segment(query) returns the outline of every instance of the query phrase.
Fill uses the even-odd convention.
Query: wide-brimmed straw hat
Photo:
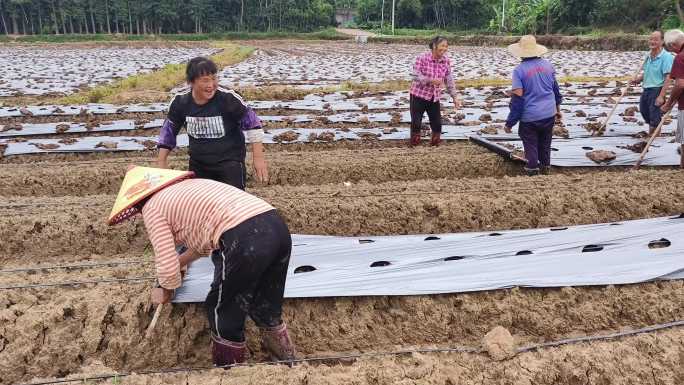
[[[531,35],[527,35],[522,37],[518,43],[513,44],[508,47],[509,52],[518,57],[523,58],[538,57],[548,52],[548,50],[545,46],[537,44],[535,37]]]
[[[194,176],[194,172],[154,168],[137,166],[132,166],[126,174],[108,220],[108,225],[115,225],[139,213],[139,209],[137,206],[141,201],[164,188]]]

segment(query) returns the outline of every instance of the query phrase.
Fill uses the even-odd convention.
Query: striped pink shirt
[[[440,101],[442,90],[440,86],[436,86],[430,83],[434,80],[441,80],[446,87],[447,91],[452,97],[456,94],[456,90],[451,69],[451,62],[447,55],[435,60],[431,51],[429,51],[417,57],[413,69],[412,75],[413,81],[410,90],[410,94],[428,101]]]
[[[219,248],[219,239],[224,232],[257,215],[274,209],[271,205],[261,199],[229,185],[211,180],[203,179],[188,179],[167,187],[153,195],[143,207],[142,212],[145,225],[154,250],[157,274],[160,285],[167,289],[174,289],[181,286],[180,262],[175,247],[182,244],[199,255],[209,255],[211,251]]]

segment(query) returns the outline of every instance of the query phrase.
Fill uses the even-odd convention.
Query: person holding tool
[[[447,55],[448,43],[445,37],[437,36],[429,42],[430,51],[419,56],[415,62],[412,75],[413,79],[409,94],[410,94],[411,131],[409,143],[411,147],[419,145],[421,140],[421,131],[423,115],[427,112],[432,132],[430,146],[438,146],[441,142],[441,132],[442,128],[440,100],[443,86],[452,97],[455,109],[459,109],[461,105],[452,76],[451,62]]]
[[[189,138],[189,170],[194,172],[198,177],[219,181],[244,190],[246,182],[246,171],[245,164],[246,152],[245,137],[250,141],[252,150],[255,179],[260,182],[268,182],[268,170],[262,142],[264,135],[260,121],[254,112],[235,91],[218,88],[217,65],[206,57],[196,57],[186,65],[186,79],[191,87],[188,92],[175,96],[169,108],[168,115],[161,129],[158,142],[157,168],[168,168],[168,155],[176,146],[176,138],[182,127],[186,127]]]
[[[196,259],[209,254],[210,250],[219,250],[211,256],[215,268],[214,279],[205,303],[211,334],[213,364],[219,367],[246,361],[247,352],[244,332],[246,315],[250,317],[261,330],[263,346],[278,360],[294,360],[295,349],[282,318],[283,296],[292,243],[288,227],[274,208],[266,202],[235,187],[212,180],[194,178],[194,172],[134,166],[127,172],[108,220],[109,225],[114,225],[141,213],[155,254],[155,263],[159,287],[152,290],[152,303],[163,304],[170,302],[176,289],[182,285],[182,270]],[[175,248],[177,244],[186,244],[187,250],[179,255]]]
[[[649,125],[649,135],[653,134],[662,119],[663,113],[660,108],[664,103],[671,84],[671,78],[670,74],[674,60],[674,56],[663,48],[664,42],[663,34],[659,31],[655,31],[650,35],[649,42],[650,52],[645,59],[642,69],[642,73],[636,76],[631,83],[637,85],[643,82],[643,92],[640,99],[640,110],[645,123]]]
[[[562,119],[560,108],[562,100],[553,65],[548,61],[540,57],[548,51],[546,47],[537,44],[534,36],[528,35],[521,38],[520,42],[509,46],[509,51],[514,55],[521,58],[522,62],[514,69],[512,79],[512,90],[509,115],[505,127],[506,133],[511,133],[513,126],[519,123],[518,133],[523,143],[527,164],[525,168],[527,175],[532,176],[537,175],[541,172],[547,174],[550,170],[550,159],[553,130],[556,119]]]
[[[678,29],[667,31],[665,37],[665,46],[668,51],[676,54],[673,64],[670,76],[675,80],[675,84],[670,96],[666,103],[661,107],[662,113],[667,113],[671,111],[675,103],[678,103],[677,127],[675,137],[675,142],[679,144],[680,160],[680,167],[684,170],[684,32]]]

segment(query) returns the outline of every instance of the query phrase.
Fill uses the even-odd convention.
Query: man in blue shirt
[[[555,70],[551,63],[540,56],[549,51],[543,46],[537,44],[534,36],[529,35],[521,38],[520,42],[509,46],[509,51],[516,56],[520,57],[523,61],[513,70],[512,91],[509,115],[506,124],[505,131],[510,133],[514,125],[520,122],[518,132],[523,143],[527,165],[525,169],[527,174],[531,176],[550,171],[550,162],[551,144],[556,117],[561,118],[560,105],[562,100],[555,74]]]
[[[640,101],[640,110],[645,122],[650,126],[650,134],[654,134],[653,133],[661,121],[663,114],[660,108],[664,103],[669,88],[671,84],[671,72],[674,60],[674,56],[663,49],[663,34],[659,31],[655,31],[650,35],[649,44],[650,52],[646,58],[642,68],[642,73],[635,77],[631,82],[636,85],[643,82],[643,91]]]

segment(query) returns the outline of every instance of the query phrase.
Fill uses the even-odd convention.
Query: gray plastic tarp
[[[554,139],[552,143],[551,162],[552,166],[564,167],[633,166],[641,154],[624,147],[648,140],[625,137],[595,137],[593,138],[561,139]],[[673,137],[661,137],[654,140],[641,165],[650,166],[676,166],[680,164],[679,144],[673,142]],[[596,163],[587,157],[587,153],[597,150],[604,150],[614,152],[616,156],[614,160],[603,163]],[[480,140],[484,142],[496,143],[500,146],[505,145],[513,146],[522,151],[523,145],[521,141],[503,141],[488,140],[481,137]]]
[[[400,295],[416,295],[467,292],[518,287],[553,287],[636,283],[664,279],[684,279],[684,217],[661,218],[560,228],[434,235],[362,237],[293,236],[293,251],[287,275],[285,296],[289,298]],[[209,258],[202,258],[192,264],[181,288],[177,290],[174,302],[204,302],[213,278],[213,266]]]

